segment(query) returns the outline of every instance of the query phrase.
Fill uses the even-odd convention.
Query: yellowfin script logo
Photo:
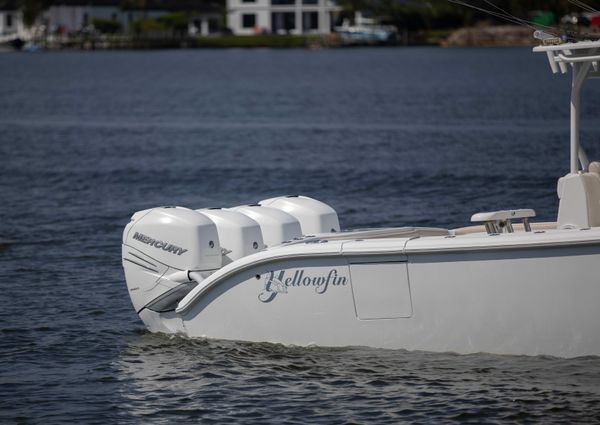
[[[339,276],[337,269],[331,269],[327,275],[320,275],[312,276],[301,269],[295,271],[293,275],[288,271],[283,270],[266,272],[263,291],[258,295],[258,299],[262,302],[267,303],[273,301],[278,294],[287,294],[290,288],[301,287],[313,287],[316,294],[323,294],[332,286],[345,286],[347,282],[346,276]]]

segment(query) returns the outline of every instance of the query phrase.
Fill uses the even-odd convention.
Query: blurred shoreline
[[[275,35],[265,34],[245,36],[228,35],[203,37],[193,36],[139,36],[119,34],[112,35],[98,34],[52,35],[32,40],[26,43],[12,45],[17,50],[31,51],[40,50],[139,50],[193,48],[307,48],[311,49],[361,47],[368,46],[391,46],[395,47],[412,46],[473,47],[489,47],[530,46],[536,44],[530,29],[519,26],[505,25],[503,26],[487,26],[467,27],[454,30],[434,30],[402,35],[398,39],[385,42],[347,42],[339,34],[307,35]]]

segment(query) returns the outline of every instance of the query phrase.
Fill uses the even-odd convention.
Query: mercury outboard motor
[[[148,315],[141,312],[147,310],[158,313],[173,311],[181,299],[201,280],[222,266],[222,254],[216,226],[208,217],[193,210],[180,207],[161,207],[134,213],[123,234],[122,257],[128,290],[135,309],[145,322]]]
[[[285,212],[297,219],[300,224],[303,235],[310,235],[339,232],[340,226],[337,214],[333,208],[326,204],[310,197],[295,195],[287,195],[263,200],[258,203],[266,207],[278,209]]]

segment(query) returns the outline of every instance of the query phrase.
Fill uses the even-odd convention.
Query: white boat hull
[[[341,346],[357,345],[385,348],[465,353],[481,352],[522,355],[550,355],[564,357],[600,355],[600,191],[600,162],[590,162],[579,142],[579,109],[581,86],[586,79],[600,77],[598,69],[600,41],[562,44],[560,39],[541,34],[545,44],[533,50],[546,53],[553,73],[573,71],[571,102],[571,157],[569,174],[559,179],[557,193],[560,200],[557,223],[531,223],[536,213],[531,208],[474,213],[470,221],[481,225],[456,230],[411,228],[384,229],[341,233],[336,212],[329,206],[311,198],[294,195],[272,198],[254,204],[221,211],[163,207],[137,212],[123,232],[123,263],[132,303],[149,330],[185,334],[189,336],[302,345]]]
[[[570,356],[600,355],[600,281],[600,245],[555,248],[513,249],[385,255],[342,255],[313,258],[300,258],[269,262],[239,272],[208,289],[184,312],[155,313],[147,310],[141,316],[154,331],[184,333],[188,336],[289,344],[304,346],[366,346],[383,348],[465,353],[483,352],[503,354]],[[284,282],[288,279],[287,292],[271,293],[273,299],[261,298],[272,272]],[[330,275],[328,285],[322,282]]]

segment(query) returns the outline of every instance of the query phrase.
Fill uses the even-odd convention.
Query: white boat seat
[[[589,164],[589,172],[570,173],[560,178],[557,187],[557,193],[559,198],[558,223],[558,228],[579,228],[596,227],[600,226],[600,172],[600,164],[593,162]]]
[[[595,173],[600,174],[600,162],[594,161],[592,162],[590,162],[588,167],[588,171],[591,172]]]

